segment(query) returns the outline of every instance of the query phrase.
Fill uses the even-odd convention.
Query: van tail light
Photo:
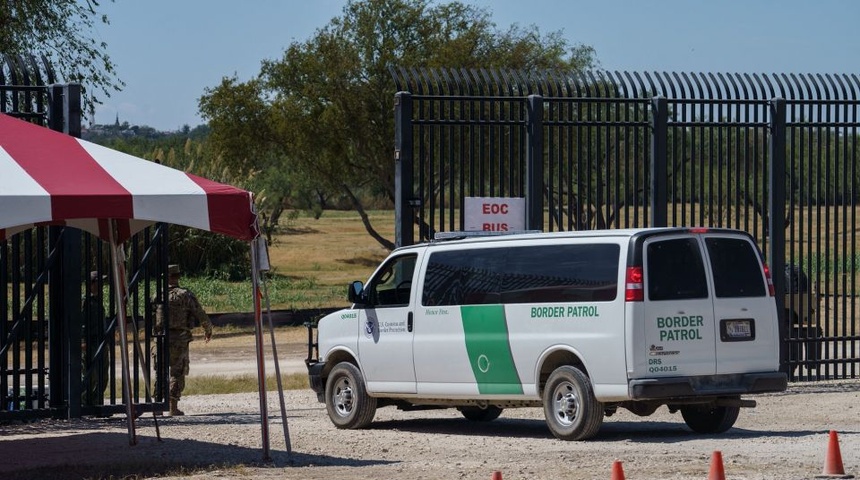
[[[775,295],[775,290],[774,286],[768,265],[763,263],[763,268],[767,283],[769,296],[774,297]]]
[[[626,274],[625,301],[632,302],[639,302],[644,301],[643,274],[642,266],[627,267]]]

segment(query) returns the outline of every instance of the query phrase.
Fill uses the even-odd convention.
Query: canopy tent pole
[[[263,456],[264,461],[270,461],[269,431],[267,405],[266,390],[265,384],[266,382],[264,354],[262,322],[261,303],[261,297],[259,287],[259,275],[257,254],[253,241],[249,242],[251,259],[252,289],[254,308],[255,339],[256,351],[258,384],[260,407]]]
[[[123,395],[126,404],[127,424],[130,445],[136,445],[137,441],[135,432],[134,417],[132,410],[132,404],[128,353],[127,324],[124,289],[125,270],[124,265],[124,254],[122,247],[118,244],[116,231],[117,227],[115,219],[109,219],[109,241],[111,253],[111,259],[115,296],[115,304],[118,324],[120,332],[121,352]]]
[[[282,422],[284,433],[285,442],[287,454],[290,455],[292,451],[286,409],[283,386],[281,377],[273,324],[272,320],[270,300],[265,281],[262,282],[263,293],[266,299],[266,306],[267,322],[269,330],[276,378],[278,390]]]
[[[267,322],[270,335],[271,346],[274,364],[276,381],[278,389],[280,409],[286,449],[288,456],[292,452],[282,380],[279,365],[275,334],[272,320],[271,309],[271,304],[263,272],[267,272],[270,270],[269,259],[266,240],[264,236],[259,236],[253,241],[253,246],[256,250],[256,263],[258,271],[260,274],[259,284],[262,288],[262,295],[266,301],[266,310]]]

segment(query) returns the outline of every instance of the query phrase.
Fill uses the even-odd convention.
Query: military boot
[[[170,407],[169,414],[172,416],[180,416],[185,415],[183,414],[185,413],[178,409],[178,400],[172,399],[170,399],[169,402]]]

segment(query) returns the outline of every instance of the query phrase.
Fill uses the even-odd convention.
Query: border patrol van
[[[354,281],[347,292],[353,307],[324,316],[309,332],[308,368],[310,384],[336,427],[348,429],[367,427],[379,406],[394,406],[406,410],[448,407],[458,409],[467,420],[492,421],[506,408],[542,407],[551,433],[562,440],[580,440],[595,436],[605,418],[622,408],[646,417],[663,405],[680,414],[693,432],[722,433],[734,425],[741,407],[755,407],[755,400],[742,399],[740,395],[782,391],[787,387],[787,375],[780,371],[778,322],[772,282],[757,245],[748,233],[727,229],[683,228],[640,229],[475,236],[454,233],[454,238],[395,249],[365,283]]]

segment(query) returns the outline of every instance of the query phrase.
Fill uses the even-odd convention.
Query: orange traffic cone
[[[502,473],[499,471],[494,471],[492,474],[491,480],[502,480]]]
[[[721,451],[714,451],[712,455],[708,480],[726,480],[724,469],[723,461]]]
[[[829,431],[829,440],[823,472],[821,475],[816,475],[816,478],[839,478],[848,479],[855,477],[852,475],[846,475],[844,469],[839,445],[837,432],[834,430]]]
[[[611,480],[625,480],[625,477],[621,461],[615,460],[612,465],[611,476]]]

